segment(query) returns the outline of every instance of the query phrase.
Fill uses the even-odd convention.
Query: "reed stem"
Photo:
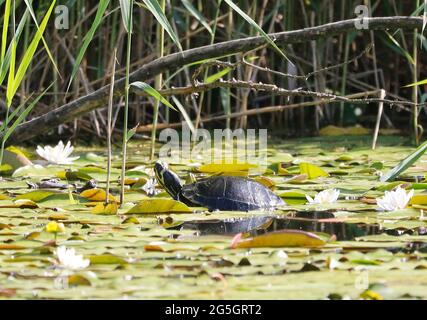
[[[157,98],[154,103],[153,119],[153,123],[151,135],[151,144],[150,159],[153,160],[155,155],[155,149],[156,131],[158,120],[158,115],[160,104],[160,102]],[[164,29],[159,22],[157,25],[156,33],[157,37],[156,48],[158,58],[164,57]],[[160,91],[162,84],[162,73],[159,73],[155,78],[155,89]],[[161,0],[159,4],[163,12],[165,12],[165,0]]]
[[[412,122],[413,126],[414,142],[417,147],[419,145],[419,141],[418,120],[418,86],[414,84],[412,94],[412,99],[414,103],[413,112]],[[413,41],[413,59],[414,63],[413,70],[413,80],[412,78],[413,83],[418,82],[418,73],[417,75],[418,67],[418,53],[417,44],[418,30],[414,28]],[[417,0],[416,3],[416,8],[420,7],[420,2]]]
[[[129,15],[130,15],[129,19],[129,23],[127,37],[126,67],[125,84],[125,96],[124,119],[123,127],[122,156],[121,184],[120,199],[120,203],[122,207],[124,203],[124,186],[126,170],[127,143],[128,131],[128,124],[129,102],[129,77],[131,53],[131,46],[132,32],[131,28],[132,22],[133,0],[131,0],[130,3]]]
[[[110,183],[112,152],[111,140],[112,132],[112,114],[113,102],[114,92],[115,72],[117,49],[115,49],[112,59],[113,59],[112,64],[112,71],[110,89],[108,106],[107,115],[107,148],[108,152],[107,165],[107,171],[106,194],[106,198],[105,202],[108,204],[109,203]]]

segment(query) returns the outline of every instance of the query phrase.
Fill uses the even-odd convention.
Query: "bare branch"
[[[188,95],[206,91],[221,87],[224,88],[240,88],[271,93],[275,95],[286,96],[299,96],[310,97],[318,99],[328,99],[328,102],[343,102],[357,104],[383,103],[394,106],[394,105],[409,106],[415,106],[415,103],[409,101],[372,98],[355,99],[328,93],[305,90],[300,88],[292,90],[281,88],[273,84],[269,84],[249,82],[238,80],[225,81],[221,79],[219,81],[208,83],[202,83],[196,82],[196,84],[192,86],[181,87],[166,89],[159,91],[163,96],[180,95]],[[133,91],[142,96],[148,96],[143,90]],[[425,106],[427,103],[417,104],[419,106]]]

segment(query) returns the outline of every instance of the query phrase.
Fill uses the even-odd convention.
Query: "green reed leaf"
[[[227,4],[243,18],[253,27],[258,31],[273,48],[289,62],[292,63],[283,52],[275,43],[267,33],[249,16],[238,7],[233,1],[229,0],[224,0]]]
[[[74,64],[71,74],[70,80],[67,89],[67,93],[75,76],[80,66],[82,60],[87,49],[93,38],[95,33],[99,26],[103,18],[105,12],[109,4],[110,0],[100,0],[96,15],[88,32],[84,38],[83,37],[83,42],[82,46],[79,51]]]
[[[24,55],[14,78],[12,93],[12,97],[14,95],[19,87],[30,64],[35,53],[39,43],[46,28],[53,9],[57,0],[53,0],[51,4],[40,25],[40,28],[37,30],[35,35],[29,46],[24,54]]]
[[[167,100],[155,89],[145,82],[138,81],[130,84],[131,88],[132,86],[144,91],[145,92],[168,107],[176,111],[177,111],[175,107]]]
[[[172,40],[177,46],[182,52],[182,47],[179,41],[179,39],[177,35],[174,31],[167,19],[161,8],[159,4],[156,0],[143,0],[143,1],[148,9],[154,16],[159,23],[161,24],[164,29],[169,35]]]
[[[181,0],[181,1],[190,14],[194,16],[205,28],[212,36],[213,34],[213,32],[209,24],[203,15],[194,7],[190,1],[186,0]]]
[[[425,142],[419,146],[414,152],[409,155],[393,168],[384,174],[380,179],[381,182],[385,182],[390,181],[394,179],[402,173],[418,160],[425,152],[427,149],[427,142]]]

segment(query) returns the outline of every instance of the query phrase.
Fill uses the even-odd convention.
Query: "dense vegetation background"
[[[224,80],[234,79],[273,84],[286,89],[300,88],[343,95],[368,91],[380,88],[385,89],[389,98],[423,102],[427,99],[424,86],[418,86],[418,95],[414,96],[413,88],[403,86],[425,78],[427,74],[424,54],[427,44],[420,32],[408,30],[366,32],[354,31],[336,36],[281,47],[288,58],[294,63],[295,68],[275,50],[270,47],[264,47],[244,55],[248,64],[242,64],[222,74]],[[55,28],[54,19],[59,16],[54,11],[43,35],[57,66],[56,70],[43,45],[39,44],[12,105],[12,110],[31,95],[36,96],[53,83],[51,87],[26,118],[31,119],[110,83],[114,51],[117,47],[116,79],[125,76],[127,34],[122,21],[119,1],[110,1],[96,31],[92,35],[90,29],[96,21],[100,1],[58,1],[56,5],[65,5],[69,11],[69,29]],[[313,97],[288,97],[237,88],[216,88],[196,96],[176,96],[196,125],[219,128],[230,127],[268,127],[290,136],[317,134],[320,128],[329,124],[344,126],[359,124],[373,128],[377,111],[376,104],[356,105],[338,103],[289,109],[246,117],[240,116],[203,123],[203,119],[257,108],[274,107],[311,101]],[[361,1],[297,0],[275,1],[236,1],[235,3],[268,33],[299,29],[357,17],[354,8],[360,4],[368,5],[371,16],[396,16],[423,15],[422,1],[394,0]],[[165,13],[184,50],[224,41],[258,35],[259,31],[222,0],[190,1],[167,0],[165,4]],[[141,0],[134,3],[131,54],[131,72],[158,57],[160,44],[166,55],[179,50],[167,33],[159,39],[159,23]],[[96,141],[105,136],[107,110],[103,108],[61,126],[52,134],[67,137],[79,137],[86,141]],[[152,124],[154,100],[131,94],[129,105],[129,127]],[[413,126],[412,108],[399,106],[386,107],[382,126],[410,131]],[[162,89],[189,85],[196,66],[171,70],[163,74]],[[29,44],[37,28],[29,15],[16,51],[18,60]],[[301,75],[341,63],[340,67],[316,74],[308,79],[285,77],[277,73],[260,70],[250,64],[288,74]],[[159,124],[180,122],[183,114],[160,107]],[[67,92],[74,65],[86,36],[92,39],[81,61],[80,68]],[[125,99],[118,97],[114,100],[113,123],[118,129],[123,120],[122,107]],[[50,1],[33,1],[33,8],[39,22],[50,7]],[[27,7],[24,1],[16,0],[16,24],[20,21]],[[0,89],[1,118],[5,117],[6,103],[5,94],[7,86],[4,82]],[[220,60],[231,63],[242,61],[242,53],[225,57]],[[199,79],[218,74],[223,68],[210,67]],[[426,118],[425,108],[420,108],[419,121],[422,126]],[[154,78],[146,82],[154,86]],[[372,49],[368,50],[370,44],[375,44]],[[120,136],[120,128],[115,133]],[[4,0],[0,4],[4,8]]]

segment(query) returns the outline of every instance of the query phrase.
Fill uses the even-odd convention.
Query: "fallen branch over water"
[[[249,37],[242,39],[228,41],[175,53],[155,60],[141,67],[130,75],[130,82],[147,80],[166,70],[175,69],[194,62],[252,50],[265,43],[265,39],[261,37]],[[18,126],[10,138],[8,143],[21,142],[32,138],[54,128],[60,124],[68,122],[79,116],[96,109],[107,105],[109,86],[107,85],[87,95],[59,107],[41,116],[26,122]],[[355,24],[360,19],[351,19],[309,28],[272,34],[270,35],[276,43],[287,44],[304,42],[356,30]],[[423,17],[410,17],[396,16],[394,17],[379,17],[367,18],[363,20],[369,23],[369,29],[357,30],[361,32],[369,32],[373,30],[404,29],[412,30],[417,28],[421,30],[423,23]],[[115,96],[120,95],[123,91],[125,80],[121,78],[115,82]]]

